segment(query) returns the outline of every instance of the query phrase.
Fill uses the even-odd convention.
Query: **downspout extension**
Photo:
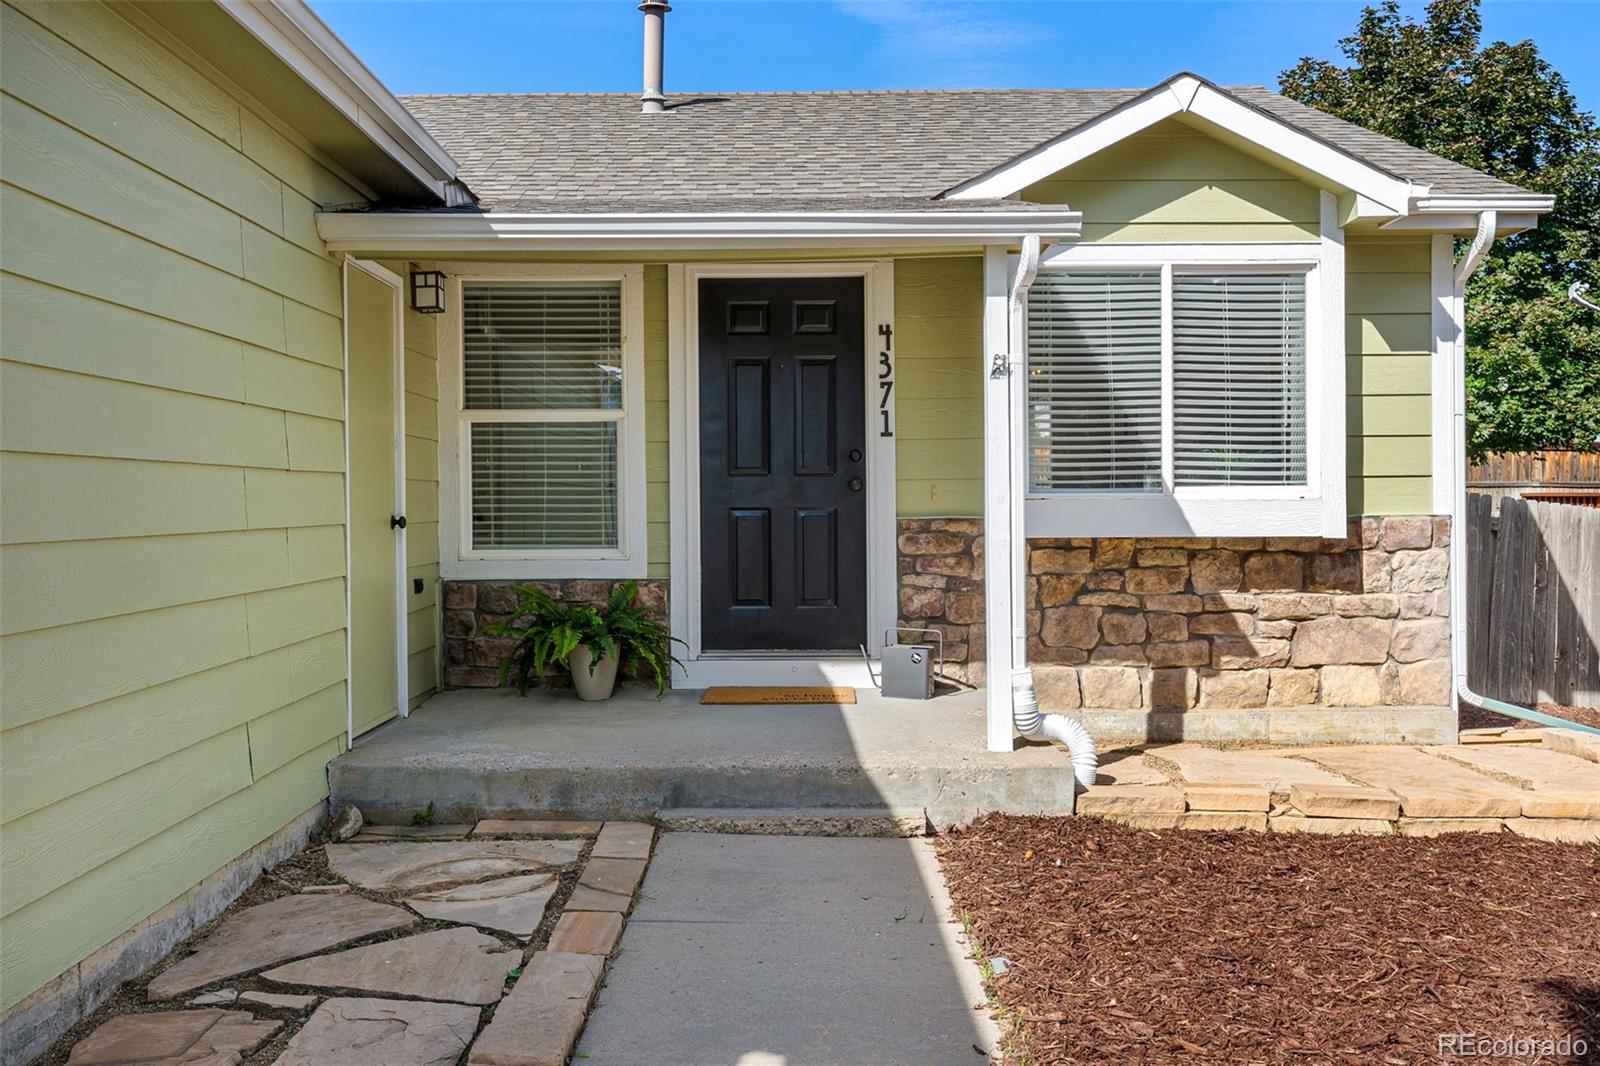
[[[1014,727],[1026,739],[1056,741],[1066,746],[1077,784],[1084,790],[1095,784],[1099,756],[1094,742],[1086,728],[1077,721],[1058,714],[1042,714],[1039,709],[1032,671],[1028,665],[1025,618],[1012,618],[1013,670],[1011,680],[1011,698]],[[1037,234],[1023,238],[1016,274],[1009,293],[1009,342],[1013,392],[1009,408],[1013,415],[1026,410],[1026,382],[1022,373],[1025,336],[1024,300],[1038,272],[1041,244]],[[1010,463],[1013,535],[1010,565],[1015,613],[1024,612],[1025,567],[1026,553],[1025,514],[1027,455],[1025,421],[1018,420],[1010,434]]]
[[[1600,734],[1600,730],[1574,723],[1480,694],[1471,689],[1467,677],[1466,611],[1468,570],[1467,563],[1467,507],[1465,401],[1465,347],[1464,312],[1455,316],[1458,328],[1453,350],[1452,453],[1455,464],[1451,546],[1452,598],[1451,602],[1454,693],[1457,703],[1466,703],[1509,716],[1538,723]],[[1462,304],[1466,284],[1480,266],[1495,238],[1497,219],[1496,211],[1480,212],[1473,241],[1453,272],[1454,300]]]

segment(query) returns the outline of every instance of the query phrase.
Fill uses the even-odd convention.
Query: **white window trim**
[[[440,528],[441,576],[446,579],[642,578],[648,575],[648,544],[645,455],[646,424],[643,337],[643,265],[615,265],[495,263],[440,263],[447,277],[446,310],[438,323]],[[483,281],[618,282],[621,289],[623,377],[623,408],[618,417],[618,547],[610,549],[574,549],[519,551],[470,551],[470,450],[465,440],[473,421],[517,421],[525,418],[466,411],[463,405],[462,282]],[[560,421],[559,415],[540,416],[543,421]],[[599,421],[586,412],[582,419]]]
[[[1171,354],[1170,279],[1174,268],[1204,270],[1303,270],[1307,277],[1306,327],[1307,483],[1303,486],[1233,486],[1179,487],[1165,493],[1131,493],[1105,490],[1037,494],[1030,491],[1025,508],[1026,534],[1031,537],[1111,536],[1344,536],[1346,531],[1346,443],[1344,251],[1342,232],[1337,225],[1337,197],[1321,193],[1322,238],[1316,243],[1084,244],[1058,246],[1042,257],[1040,271],[1071,268],[1160,270],[1163,277],[1163,481],[1170,486],[1170,471],[1166,469]]]

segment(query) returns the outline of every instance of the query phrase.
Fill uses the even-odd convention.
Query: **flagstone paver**
[[[532,837],[555,836],[594,836],[602,830],[602,823],[598,821],[565,819],[486,819],[478,822],[472,832],[474,838],[497,836],[509,837],[526,836]]]
[[[470,884],[423,893],[403,900],[406,904],[425,917],[500,930],[525,939],[532,936],[542,922],[549,903],[560,884],[554,874],[531,874]]]
[[[612,859],[600,858],[590,860],[584,867],[577,886],[566,905],[568,911],[605,911],[626,913],[631,906],[633,895],[641,881],[647,864],[646,860]]]
[[[425,841],[451,841],[465,839],[474,827],[469,824],[453,824],[420,826],[408,825],[375,825],[367,824],[349,842],[362,843],[396,840]]]
[[[373,934],[407,927],[417,920],[405,909],[352,896],[295,894],[242,910],[230,916],[196,946],[196,950],[151,980],[146,993],[153,1000],[171,999],[216,981],[341,945]]]
[[[1402,813],[1409,817],[1445,817],[1502,818],[1519,816],[1522,809],[1522,791],[1469,769],[1408,746],[1391,745],[1318,748],[1304,756],[1361,784],[1384,788],[1399,797]]]
[[[1415,837],[1435,837],[1449,833],[1498,833],[1504,831],[1505,823],[1502,819],[1492,818],[1415,818],[1401,817],[1397,824],[1399,833],[1404,836]]]
[[[1575,730],[1553,728],[1541,731],[1541,745],[1553,751],[1578,757],[1592,763],[1600,763],[1600,735],[1579,732]]]
[[[1394,820],[1400,817],[1399,800],[1394,794],[1384,789],[1354,785],[1316,785],[1294,784],[1290,790],[1290,803],[1302,814],[1309,817],[1325,817]]]
[[[1271,808],[1271,791],[1264,786],[1250,785],[1222,785],[1184,784],[1182,790],[1189,812],[1238,812],[1265,813]]]
[[[318,997],[314,995],[263,992],[259,991],[248,991],[241,994],[240,1000],[268,1007],[298,1011],[303,1011],[313,1006],[318,1001]]]
[[[610,955],[622,933],[624,919],[617,913],[568,911],[557,922],[549,943],[549,951],[602,956]]]
[[[1389,835],[1395,828],[1389,820],[1369,818],[1311,817],[1292,814],[1268,817],[1268,828],[1270,832],[1283,833],[1306,833],[1322,835],[1362,834],[1369,835]]]
[[[1555,843],[1590,844],[1600,843],[1600,821],[1588,819],[1550,818],[1522,818],[1506,818],[1505,826],[1516,834],[1538,840]]]
[[[1102,816],[1130,814],[1179,814],[1186,810],[1184,793],[1177,788],[1166,785],[1103,785],[1095,784],[1076,798],[1076,809],[1079,814]]]
[[[530,840],[526,841],[472,840],[456,842],[406,843],[332,844],[325,846],[330,870],[362,888],[384,892],[415,892],[454,883],[481,880],[568,865],[579,860],[582,844],[575,840]]]
[[[268,1040],[283,1026],[281,1022],[258,1020],[248,1012],[214,1009],[124,1014],[105,1022],[75,1046],[68,1060],[69,1066],[120,1066],[137,1063],[141,1066],[177,1066],[181,1064],[223,1064],[237,1062],[246,1053]]]
[[[480,1012],[476,1007],[454,1004],[369,998],[333,998],[323,1003],[285,1048],[273,1066],[454,1066],[476,1031]]]
[[[648,823],[630,822],[606,822],[595,841],[591,853],[592,858],[640,859],[647,860],[650,856],[651,845],[654,837],[654,827]]]
[[[1424,749],[1431,754],[1467,766],[1471,769],[1524,790],[1522,814],[1526,817],[1584,818],[1600,819],[1600,768],[1580,758],[1537,747],[1487,746],[1474,745]]]
[[[1269,789],[1276,800],[1283,800],[1293,784],[1342,785],[1350,783],[1335,774],[1305,761],[1270,752],[1225,750],[1176,745],[1152,749],[1146,753],[1146,759],[1175,773],[1183,785],[1252,785]]]
[[[364,946],[306,959],[265,972],[262,977],[280,984],[361,991],[482,1005],[496,1003],[504,993],[505,976],[521,962],[521,955],[494,938],[471,928],[450,928]]]
[[[536,953],[472,1048],[468,1060],[469,1066],[563,1066],[583,1026],[588,1006],[605,960],[595,955],[542,951]]]

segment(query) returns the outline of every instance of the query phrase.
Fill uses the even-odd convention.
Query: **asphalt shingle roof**
[[[502,211],[800,210],[957,207],[953,202],[932,202],[939,194],[1144,93],[1145,89],[1114,90],[956,90],[676,95],[663,115],[642,115],[635,94],[516,94],[407,96],[400,99],[460,164],[460,175],[487,210]],[[1519,192],[1507,183],[1311,109],[1261,88],[1227,89],[1238,98],[1399,177],[1432,183],[1436,194],[1474,195]]]

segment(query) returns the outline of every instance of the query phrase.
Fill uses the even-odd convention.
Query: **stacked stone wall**
[[[1043,708],[1091,708],[1167,710],[1318,706],[1439,706],[1448,703],[1450,690],[1449,519],[1438,515],[1354,518],[1345,538],[1094,538],[1029,540],[1026,601],[1030,659]],[[972,683],[983,683],[983,542],[981,522],[971,519],[916,519],[899,523],[900,624],[943,630],[953,676]]]
[[[445,684],[450,687],[496,687],[499,667],[516,643],[513,639],[489,636],[484,629],[507,620],[518,602],[517,585],[528,584],[542,589],[559,602],[597,605],[607,601],[618,581],[593,579],[576,579],[560,581],[535,581],[525,582],[448,580],[444,582],[444,630]],[[668,616],[668,583],[664,580],[639,580],[638,602],[650,607],[652,614],[665,622]],[[563,671],[551,671],[550,680],[558,684],[571,682]]]

